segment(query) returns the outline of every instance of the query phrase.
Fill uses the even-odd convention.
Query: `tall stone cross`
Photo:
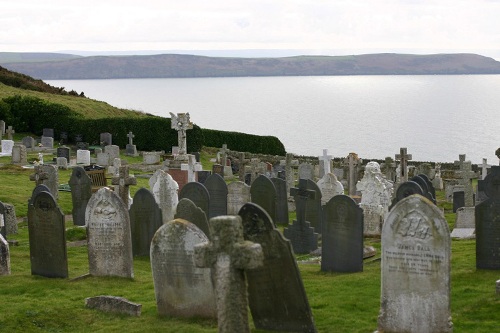
[[[298,188],[290,188],[290,196],[295,197],[296,203],[297,222],[301,224],[306,222],[305,214],[306,216],[306,209],[307,199],[315,199],[316,192],[307,188],[307,179],[299,179],[299,184]]]
[[[483,158],[483,163],[479,166],[481,166],[481,179],[484,180],[487,174],[487,169],[491,168],[491,165],[487,164],[487,159],[485,158]]]
[[[344,165],[347,165],[349,169],[349,173],[348,186],[349,187],[348,192],[349,195],[352,196],[356,194],[356,167],[360,164],[362,163],[362,159],[359,158],[356,153],[350,153],[347,158],[344,159]]]
[[[40,185],[44,183],[43,181],[47,179],[48,179],[48,173],[44,171],[43,170],[42,166],[38,165],[34,167],[34,174],[32,174],[30,175],[30,179],[31,181],[35,181],[36,186]]]
[[[321,162],[322,160],[324,167],[324,173],[325,175],[331,172],[331,169],[330,162],[332,158],[332,155],[328,155],[328,151],[327,149],[323,149],[323,155],[318,157]]]
[[[137,179],[134,177],[129,175],[129,168],[126,164],[125,166],[120,166],[119,169],[118,176],[112,177],[112,185],[118,185],[118,195],[122,200],[127,208],[128,210],[129,204],[129,185],[137,185]]]
[[[133,145],[133,138],[135,137],[131,131],[129,131],[129,134],[128,132],[127,136],[129,140],[129,145]]]
[[[7,136],[7,140],[13,140],[13,135],[15,132],[13,128],[11,127],[13,126],[8,126],[8,129],[6,131]]]
[[[244,181],[245,175],[245,167],[250,161],[250,159],[245,159],[245,152],[240,152],[239,155],[239,172],[238,170],[239,175],[239,179],[240,181]]]
[[[407,166],[408,161],[413,159],[411,154],[407,154],[407,148],[400,148],[400,154],[395,154],[395,159],[396,161],[400,161],[400,172],[399,176],[400,182],[401,183],[408,181]]]
[[[459,161],[454,161],[455,165],[459,165],[460,170],[456,173],[460,176],[459,183],[460,185],[464,186],[464,198],[466,207],[474,207],[473,191],[472,182],[471,180],[476,177],[476,173],[472,171],[471,161],[465,161],[465,154],[462,155],[459,155]]]
[[[223,144],[222,148],[218,151],[221,153],[221,159],[220,164],[224,167],[226,166],[227,162],[227,153],[230,151],[227,148],[227,144]]]
[[[262,266],[264,257],[261,245],[256,243],[244,240],[241,216],[220,216],[210,219],[210,225],[212,241],[195,245],[194,250],[194,259],[196,267],[211,267],[214,274],[216,305],[218,315],[218,333],[249,333],[247,288],[244,271]]]
[[[183,155],[187,153],[187,148],[186,131],[193,128],[193,124],[190,120],[190,116],[189,113],[179,113],[176,115],[170,112],[171,118],[171,128],[178,131],[178,137],[179,155]]]

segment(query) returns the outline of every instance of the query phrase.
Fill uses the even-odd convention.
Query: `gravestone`
[[[299,187],[290,189],[291,195],[295,197],[296,207],[296,213],[297,219],[293,221],[292,225],[284,229],[284,236],[289,239],[296,254],[308,254],[312,251],[316,250],[318,246],[318,234],[314,232],[314,228],[311,227],[309,222],[305,218],[307,200],[315,197],[316,192],[307,188],[308,183],[306,179],[301,179],[299,182]]]
[[[157,170],[151,178],[150,177],[149,183],[150,189],[154,196],[156,201],[160,208],[162,212],[163,223],[166,223],[174,218],[175,210],[179,199],[178,194],[178,185],[171,176],[162,170]]]
[[[270,178],[276,190],[277,197],[276,198],[276,219],[273,221],[277,224],[288,225],[289,221],[288,197],[286,185],[286,181],[282,179],[278,178]]]
[[[208,191],[204,185],[200,183],[196,182],[192,182],[186,184],[181,190],[179,194],[179,199],[185,198],[189,199],[198,207],[202,209],[205,213],[208,218],[209,214],[210,200],[210,195]]]
[[[227,202],[228,190],[227,185],[224,180],[219,174],[214,174],[208,177],[204,185],[208,191],[210,196],[209,207],[209,212],[208,219],[219,216],[227,215]]]
[[[90,159],[90,151],[88,150],[84,150],[78,149],[77,152],[76,164],[85,166],[90,165],[91,160]]]
[[[313,168],[312,164],[308,163],[301,163],[298,168],[299,175],[299,179],[309,179],[313,180],[314,179]]]
[[[331,272],[359,272],[363,271],[363,211],[351,197],[344,195],[337,195],[329,200],[324,209],[324,221],[322,231],[322,247],[321,270]]]
[[[130,222],[127,208],[117,194],[105,187],[93,194],[86,209],[87,243],[88,249],[89,273],[93,276],[115,276],[129,278],[133,278],[133,260]]]
[[[97,154],[96,152],[97,159],[96,161],[99,166],[101,166],[106,167],[110,165],[110,157],[109,153],[102,152],[98,152]]]
[[[481,165],[479,165],[481,168],[481,180],[484,180],[486,176],[488,173],[488,169],[492,168],[490,167],[492,166],[487,163],[487,159],[485,158],[483,158],[483,161]]]
[[[309,197],[306,201],[306,205],[305,220],[309,222],[311,227],[313,227],[316,233],[321,234],[322,220],[322,209],[321,205],[322,201],[322,194],[320,189],[316,183],[312,179],[307,179],[307,190],[313,190],[315,193],[314,197]]]
[[[137,179],[133,176],[129,176],[129,169],[128,165],[119,167],[118,175],[112,178],[112,185],[118,185],[115,187],[115,191],[119,196],[122,200],[127,208],[130,207],[129,196],[130,198],[130,193],[129,186],[137,184]]]
[[[8,126],[8,128],[5,132],[7,135],[7,140],[13,140],[13,134],[15,134],[15,131],[12,126]]]
[[[36,144],[36,143],[33,137],[29,136],[22,138],[22,144],[27,148],[35,148]]]
[[[193,128],[193,124],[190,120],[190,116],[189,113],[179,113],[176,115],[170,112],[171,118],[171,128],[178,132],[178,139],[179,155],[183,155],[187,153],[187,138],[186,134],[187,130]]]
[[[500,270],[500,245],[499,247],[500,234],[500,166],[492,166],[490,172],[483,181],[485,187],[484,191],[488,199],[478,204],[475,208],[476,247],[476,265],[477,269],[485,269]]]
[[[333,156],[332,155],[328,155],[328,151],[327,149],[323,149],[323,155],[319,156],[318,158],[320,162],[319,175],[320,180],[326,174],[330,173],[331,171],[331,160]]]
[[[324,205],[334,196],[344,194],[344,188],[341,182],[338,181],[336,176],[332,173],[327,173],[316,183],[321,192],[321,204]]]
[[[87,142],[76,142],[76,146],[77,150],[89,150],[89,143]]]
[[[344,159],[344,165],[348,167],[348,175],[349,173],[348,181],[348,195],[353,196],[357,195],[356,194],[357,174],[357,168],[362,164],[362,160],[363,159],[359,158],[357,154],[352,152]]]
[[[43,128],[42,132],[42,136],[45,137],[49,137],[54,138],[54,129],[50,128]]]
[[[222,177],[224,177],[224,167],[221,165],[216,163],[212,165],[212,174],[217,174],[221,176]]]
[[[42,147],[52,149],[54,146],[54,138],[52,137],[48,137],[42,136],[41,139],[40,144],[41,142]]]
[[[456,210],[456,214],[455,225],[451,233],[451,238],[468,239],[475,239],[475,207],[462,207]]]
[[[120,158],[120,150],[119,146],[115,145],[106,145],[104,148],[104,153],[110,154],[109,155],[109,161],[113,161],[116,158]]]
[[[112,134],[107,132],[103,133],[100,133],[100,144],[101,146],[105,146],[112,145]]]
[[[70,158],[70,148],[64,146],[62,147],[58,147],[57,150],[56,156],[58,157],[62,157],[66,158],[66,159],[69,164]]]
[[[30,180],[35,182],[36,186],[41,184],[45,185],[49,188],[50,192],[54,197],[57,201],[58,197],[59,179],[57,165],[39,165],[34,167],[34,174],[30,175]]]
[[[459,161],[455,161],[455,165],[459,165],[459,171],[455,173],[457,173],[460,178],[458,183],[464,187],[464,205],[467,207],[474,207],[474,199],[473,197],[474,193],[472,185],[472,179],[477,177],[476,173],[472,171],[471,161],[466,161],[466,155],[462,153],[459,157]]]
[[[68,162],[66,158],[64,157],[57,157],[56,160],[56,167],[59,169],[67,170],[68,168]]]
[[[291,332],[316,332],[311,311],[298,266],[294,256],[291,244],[274,226],[273,222],[265,211],[253,203],[246,203],[239,212],[243,222],[244,238],[249,241],[260,244],[264,255],[263,266],[250,270],[246,272],[248,283],[249,304],[256,329]]]
[[[211,267],[214,275],[215,291],[219,333],[249,333],[247,289],[244,271],[260,267],[263,263],[264,257],[261,245],[244,240],[241,216],[220,216],[210,220],[211,229],[213,242],[207,242],[195,245],[194,250],[194,259],[196,267]]]
[[[12,164],[19,165],[26,165],[27,163],[27,154],[26,147],[23,145],[15,144],[12,150]]]
[[[91,180],[83,168],[78,166],[72,169],[72,174],[69,180],[69,185],[71,189],[72,203],[72,213],[73,221],[74,225],[81,226],[85,226],[85,213],[87,205],[92,195],[92,190],[91,192],[92,185]]]
[[[463,186],[459,186],[461,187],[455,187],[453,191],[453,213],[456,213],[458,209],[465,206],[465,191],[461,190],[462,188],[463,190]]]
[[[156,202],[153,194],[147,188],[141,188],[135,193],[132,205],[130,207],[129,212],[132,243],[132,252],[134,256],[149,256],[151,242],[156,231],[161,227],[163,223],[161,210]]]
[[[228,184],[228,196],[227,200],[228,204],[228,215],[237,215],[242,206],[246,203],[251,201],[250,186],[241,181],[235,181]]]
[[[14,141],[12,140],[1,140],[1,151],[0,156],[11,156],[14,145]]]
[[[143,163],[146,165],[154,165],[160,163],[160,154],[157,152],[142,152],[143,158]]]
[[[396,204],[396,203],[400,201],[405,198],[414,194],[424,195],[424,192],[420,186],[420,185],[413,181],[406,181],[408,182],[400,183],[398,186],[395,197],[389,209],[390,211]]]
[[[277,200],[277,196],[276,189],[272,181],[267,177],[263,175],[259,175],[254,181],[251,186],[250,190],[251,196],[251,202],[257,204],[265,210],[270,216],[273,221],[276,219]]]
[[[193,317],[200,317],[217,318],[214,290],[212,283],[210,268],[200,268],[195,266],[193,260],[194,247],[198,244],[208,242],[207,236],[197,227],[188,221],[181,219],[175,219],[161,226],[155,234],[151,244],[151,264],[157,307],[159,315],[164,316]]]
[[[246,164],[247,166],[250,161],[250,159],[246,159],[245,156],[245,152],[240,152],[239,154],[238,169],[238,173],[239,181],[240,181],[244,182],[245,178],[245,170]]]
[[[396,180],[396,174],[395,172],[396,168],[396,164],[392,158],[390,157],[386,157],[384,161],[381,165],[381,171],[387,179],[393,182],[397,181]]]
[[[412,156],[411,154],[407,154],[407,148],[400,148],[400,153],[395,155],[395,160],[400,162],[399,169],[399,173],[397,176],[397,181],[398,183],[402,183],[408,181],[408,166],[407,164],[409,160],[412,160]]]
[[[48,192],[42,191],[33,197],[31,203],[28,207],[28,221],[29,241],[31,268],[32,275],[38,275],[46,277],[57,277],[64,278],[68,277],[68,266],[66,245],[65,222],[64,214],[57,204],[54,197]]]
[[[210,233],[208,221],[207,217],[204,211],[200,208],[195,205],[190,199],[186,198],[182,198],[177,205],[176,212],[174,218],[177,219],[182,219],[194,224],[210,239]]]
[[[9,247],[8,243],[2,235],[0,233],[0,276],[9,275],[11,274],[10,258],[10,254]]]
[[[444,188],[443,180],[441,176],[441,163],[436,163],[435,168],[435,175],[433,179],[432,180],[433,187],[438,190],[443,190]]]
[[[435,194],[435,190],[426,175],[420,174],[421,175],[414,176],[409,179],[419,184],[423,191],[422,195],[431,201],[435,204],[436,204]]]
[[[450,248],[451,244],[448,226],[443,214],[433,203],[419,195],[413,195],[399,201],[388,215],[383,227],[382,234],[381,295],[381,305],[378,326],[379,332],[416,332],[434,332],[438,333],[452,332],[450,301]]]
[[[133,138],[135,137],[131,131],[128,132],[127,136],[129,140],[128,144],[126,146],[126,150],[125,154],[128,156],[138,156],[136,145],[133,144]]]
[[[1,235],[5,238],[7,237],[6,226],[5,207],[3,203],[1,201],[0,204],[0,235]]]
[[[14,205],[2,202],[0,202],[0,230],[3,229],[2,234],[6,239],[9,235],[18,234],[18,225]]]

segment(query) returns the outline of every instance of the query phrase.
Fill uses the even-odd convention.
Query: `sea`
[[[365,160],[380,159],[399,153],[401,147],[406,147],[414,161],[451,162],[458,160],[460,154],[466,154],[466,159],[480,165],[485,157],[489,164],[499,165],[494,151],[500,147],[500,75],[384,75],[380,76],[308,76],[205,78],[112,79],[102,80],[45,80],[51,85],[83,93],[89,98],[106,102],[116,107],[135,110],[164,117],[170,117],[170,113],[189,113],[191,121],[202,128],[275,136],[279,138],[287,151],[299,155],[320,156],[326,148],[333,157],[345,157],[353,151]]]

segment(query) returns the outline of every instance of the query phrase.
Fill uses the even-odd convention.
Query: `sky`
[[[0,52],[67,52],[79,54],[146,54],[176,51],[196,54],[213,51],[235,55],[252,52],[252,56],[314,54],[333,55],[379,53],[383,52],[424,54],[443,53],[476,53],[500,60],[500,0],[291,0],[58,0],[0,0]]]

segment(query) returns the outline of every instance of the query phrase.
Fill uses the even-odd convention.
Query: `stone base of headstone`
[[[232,179],[234,177],[231,166],[224,166],[224,172],[223,170],[224,175],[224,179]]]
[[[125,155],[130,156],[134,156],[134,157],[138,156],[138,154],[137,150],[136,145],[127,144],[126,147]]]
[[[310,222],[301,223],[296,220],[294,220],[292,225],[284,229],[284,236],[291,242],[293,250],[295,254],[308,254],[318,248],[318,234],[314,232],[314,228],[310,226]]]

